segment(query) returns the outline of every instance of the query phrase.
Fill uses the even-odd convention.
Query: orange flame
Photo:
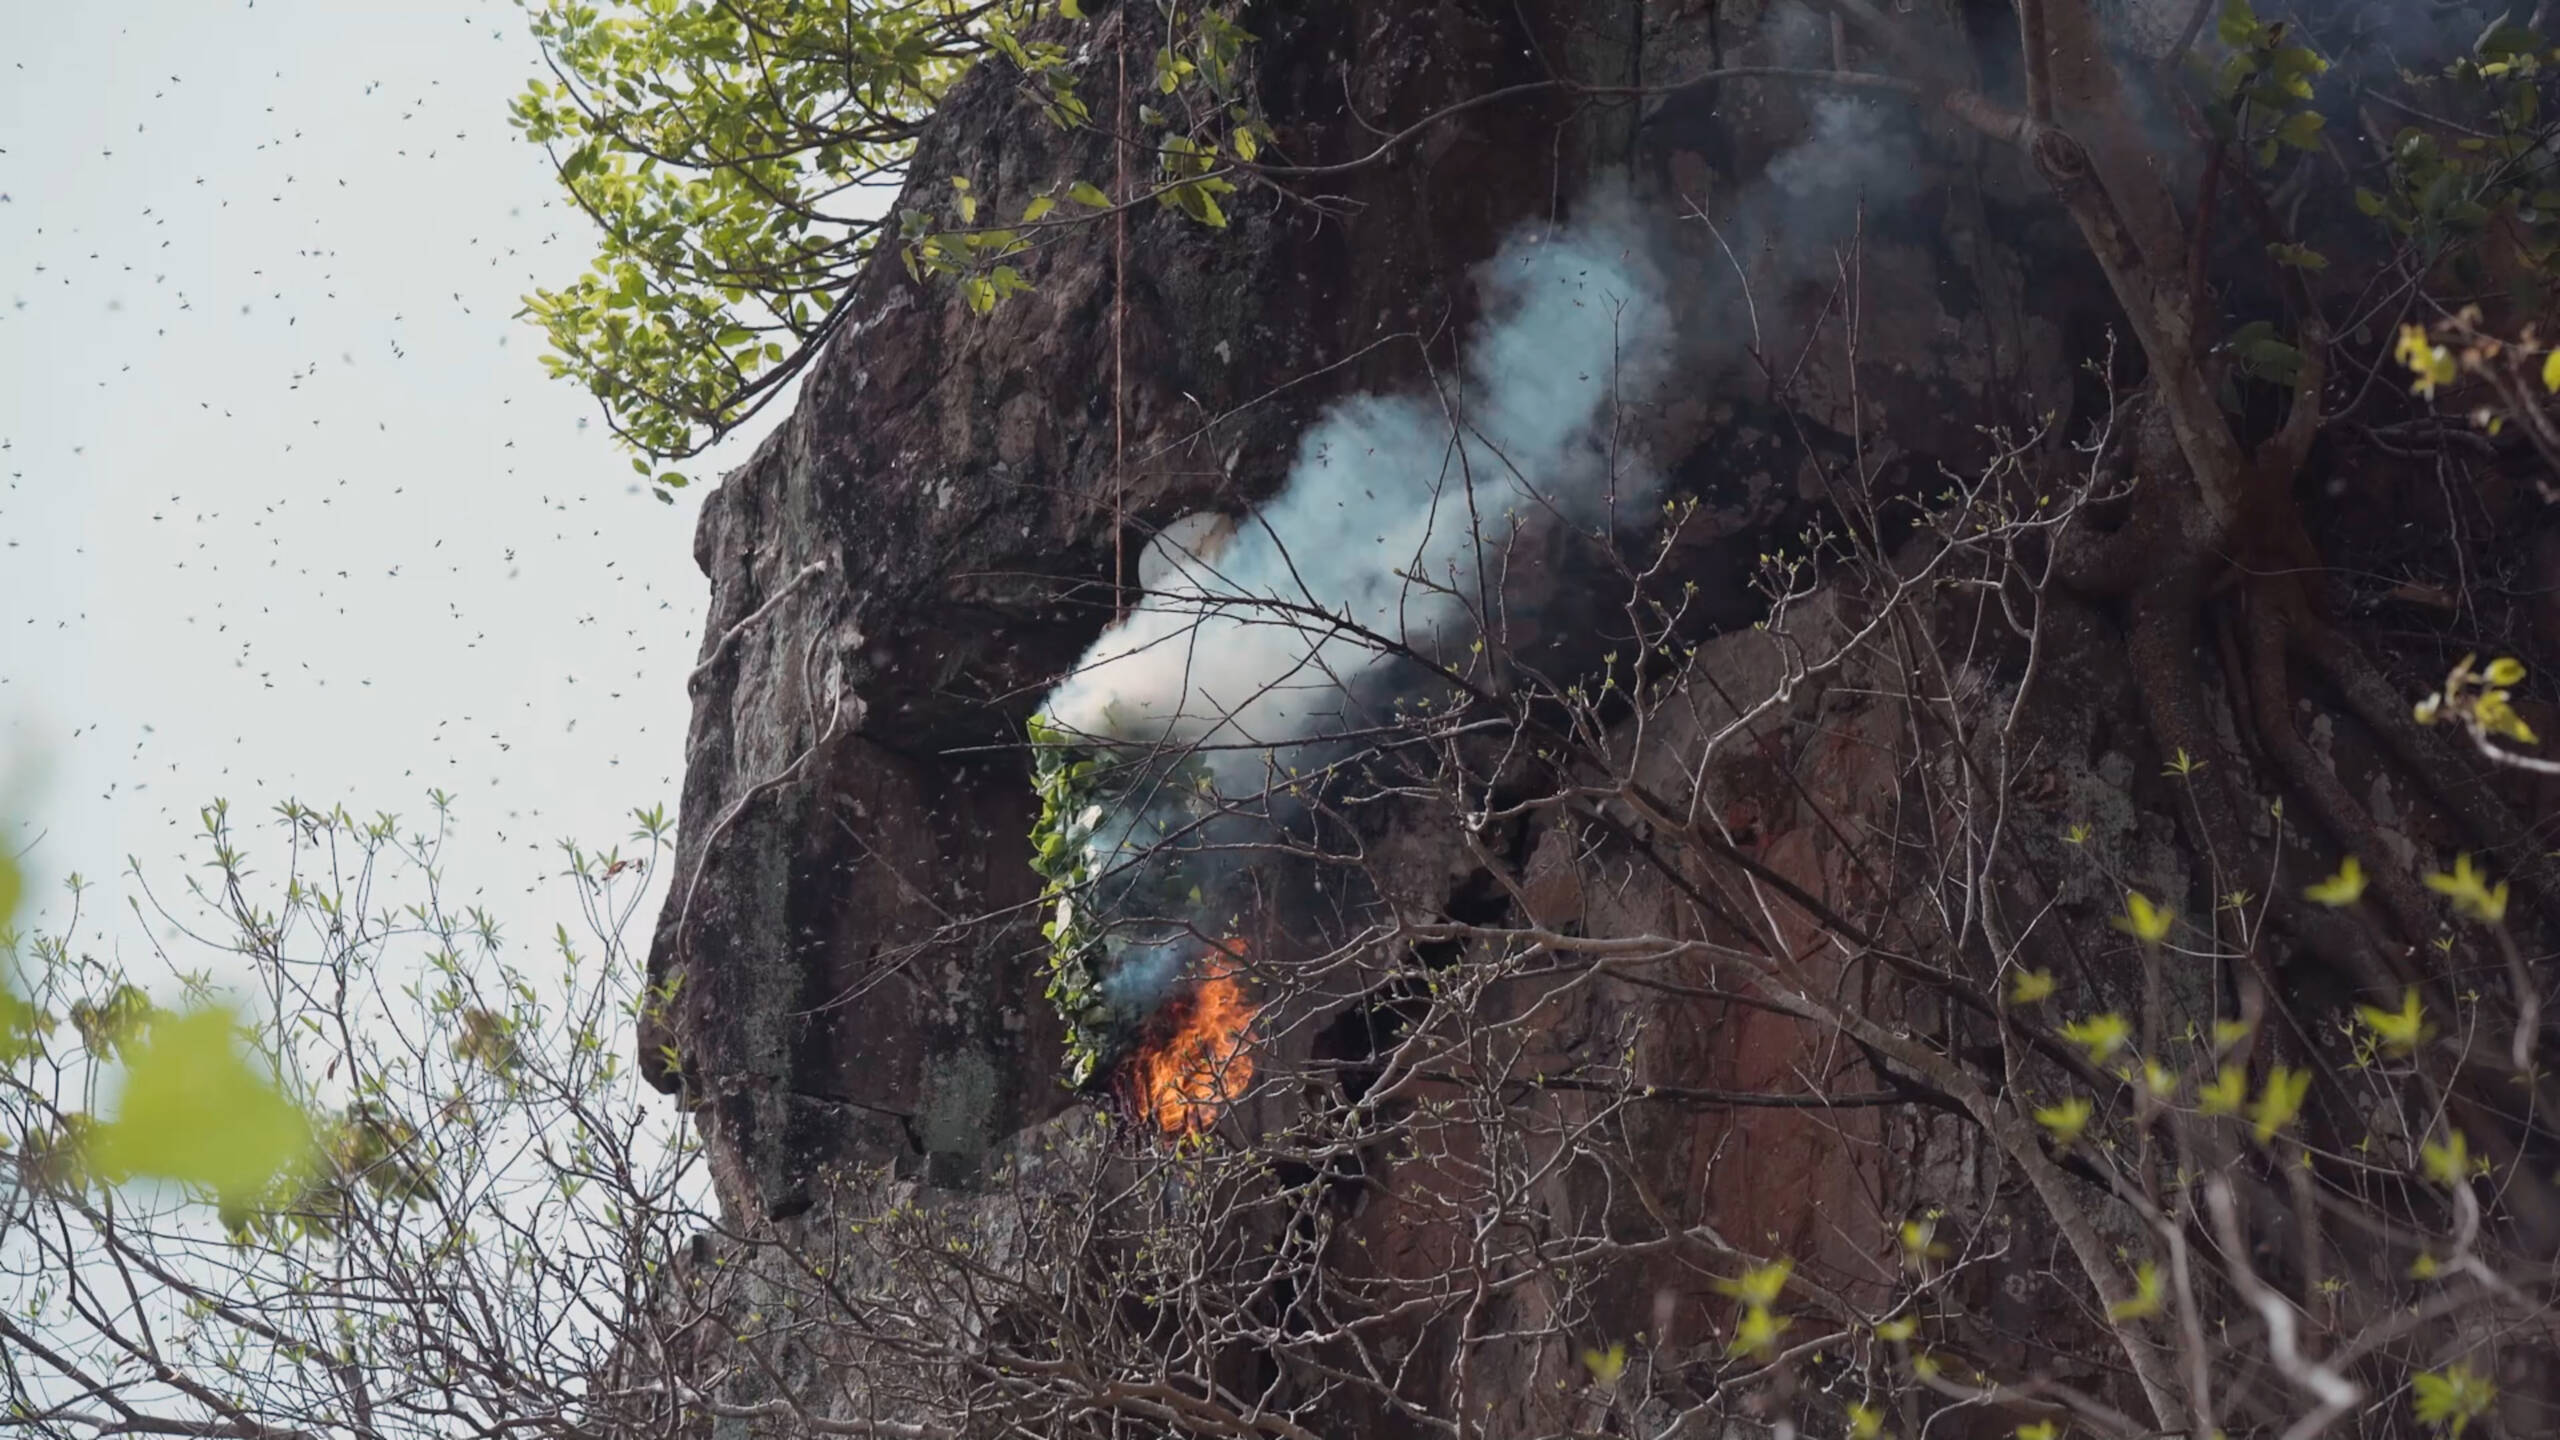
[[[1246,999],[1241,977],[1228,957],[1241,956],[1244,942],[1230,939],[1223,947],[1225,955],[1212,955],[1190,992],[1168,1003],[1148,1025],[1146,1039],[1131,1058],[1126,1075],[1134,1105],[1170,1137],[1206,1129],[1244,1090],[1254,1075],[1251,1025],[1259,1010]]]

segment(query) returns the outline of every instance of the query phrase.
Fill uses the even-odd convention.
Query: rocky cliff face
[[[892,1158],[956,1180],[995,1142],[1056,1108],[1054,1021],[1040,1012],[1035,927],[955,924],[1036,897],[1025,839],[1034,812],[1018,738],[1032,704],[1107,619],[1120,537],[1273,485],[1296,426],[1325,396],[1409,374],[1423,334],[1466,303],[1462,275],[1506,227],[1583,184],[1600,156],[1550,144],[1564,107],[1531,100],[1340,182],[1322,206],[1272,200],[1243,206],[1224,234],[1152,213],[1129,225],[1126,295],[1115,296],[1113,234],[1099,225],[1046,249],[1030,272],[1037,289],[985,321],[883,257],[850,300],[859,318],[811,374],[795,415],[705,506],[696,552],[715,589],[709,631],[718,636],[814,562],[828,567],[698,681],[684,802],[689,815],[735,818],[692,828],[677,896],[662,920],[652,970],[686,977],[680,1001],[643,1056],[670,1044],[732,1170],[730,1200],[755,1212],[787,1212],[824,1160]],[[1256,57],[1263,100],[1291,149],[1329,156],[1354,149],[1368,119],[1399,121],[1536,72],[1507,10],[1343,3],[1262,18]],[[955,91],[915,160],[920,185],[965,173],[989,194],[1028,194],[1064,177],[1110,174],[1109,149],[1059,134],[1024,107],[1001,67],[986,67]],[[826,743],[777,784],[755,791],[818,738],[840,697],[846,713]],[[1565,5],[1549,35],[1600,44],[1587,20]],[[1088,93],[1111,83],[1092,61]]]
[[[2127,888],[2218,909],[2191,778],[2199,761],[2260,802],[2307,775],[2368,811],[2395,858],[2458,848],[2479,788],[2438,759],[2402,764],[2343,707],[2299,703],[2307,762],[2286,752],[2284,656],[2268,681],[2228,619],[2204,627],[2191,704],[2211,703],[2210,755],[2160,753],[2161,697],[2134,684],[2120,596],[2058,582],[2040,537],[1977,573],[1903,501],[1988,475],[1982,495],[2039,507],[2040,478],[2172,473],[2088,250],[2023,159],[1898,96],[1805,83],[1802,71],[1886,65],[1847,33],[1755,0],[1319,0],[1248,8],[1251,85],[1287,160],[1312,168],[1234,197],[1223,230],[1157,210],[1055,237],[1025,266],[1035,289],[984,318],[884,255],[785,425],[707,501],[695,545],[714,589],[691,731],[676,884],[656,933],[643,1062],[700,1116],[727,1210],[798,1258],[840,1243],[844,1186],[872,1185],[864,1226],[941,1213],[1019,1296],[965,1303],[961,1340],[899,1353],[895,1326],[747,1386],[732,1418],[803,1382],[847,1414],[942,1422],[959,1393],[915,1378],[1019,1324],[1035,1375],[1056,1338],[1145,1332],[1111,1287],[1079,1313],[1060,1254],[1185,1286],[1223,1236],[1312,1259],[1192,1336],[1188,1394],[1283,1394],[1255,1356],[1317,1332],[1311,1288],[1340,1285],[1367,1319],[1291,1359],[1292,1407],[1355,1433],[1579,1433],[1632,1423],[1600,1341],[1632,1336],[1644,1356],[1648,1434],[1715,1402],[1734,1315],[1730,1285],[1683,1255],[1792,1255],[1845,1307],[1872,1312],[1924,1273],[1988,1369],[2095,1377],[2118,1363],[2059,1274],[2140,1236],[2120,1210],[2070,1236],[2007,1201],[2045,1161],[1879,1048],[1920,1036],[1996,1090],[2033,1063],[2087,1069],[2066,1044],[2012,1033],[1998,999],[2020,969],[2073,986],[2081,1006],[2188,1024],[2273,969],[2142,973],[2104,941]],[[1403,1105],[1388,1141],[1276,1156],[1262,1174],[1312,1198],[1285,1223],[1230,1206],[1176,1267],[1202,1171],[1131,1178],[1101,1118],[1129,1107],[1062,1087],[1062,1023],[1046,1000],[1027,720],[1128,599],[1150,536],[1201,511],[1241,517],[1283,485],[1306,429],[1346,396],[1444,392],[1486,303],[1474,277],[1510,236],[1568,225],[1618,205],[1669,290],[1669,374],[1611,432],[1660,474],[1666,519],[1624,529],[1650,567],[1630,581],[1573,560],[1571,526],[1518,532],[1502,593],[1552,701],[1505,734],[1571,722],[1616,789],[1591,803],[1501,803],[1517,764],[1448,736],[1452,763],[1491,777],[1461,806],[1384,786],[1353,824],[1359,884],[1297,891],[1298,930],[1250,936],[1254,956],[1287,964],[1325,924],[1395,932],[1426,989],[1459,974],[1503,1025],[1499,1058],[1468,1057],[1521,1128],[1492,1138],[1463,1124],[1465,1076],[1417,1072],[1364,1099],[1429,1009],[1356,956],[1260,1023],[1267,1085],[1228,1122],[1278,1134],[1317,1097],[1352,1116]],[[1108,145],[1045,124],[999,64],[958,85],[917,152],[916,194],[961,176],[997,204],[1114,168]],[[2018,84],[2007,6],[1958,6],[1893,66],[1963,71],[1994,96]],[[2400,533],[2435,491],[2324,454],[2332,485],[2371,484],[2387,519],[2315,515],[2325,553],[2416,566]],[[1657,649],[1681,682],[1634,711],[1581,701],[1616,665],[1622,606],[1663,594],[1686,607]],[[881,1252],[788,1272],[751,1266],[737,1314],[838,1303],[811,1275],[908,1293]],[[1848,530],[1866,555],[1865,583],[1794,596],[1770,625],[1772,556]],[[1083,93],[1107,106],[1118,48],[1151,55],[1158,20],[1123,7],[1071,28]],[[1465,1295],[1496,1213],[1527,1235],[1571,1237],[1590,1254]],[[2361,952],[2303,921],[2282,982],[2332,1004]],[[2270,867],[2333,863],[2273,804],[2243,822]],[[1719,968],[1746,943],[1788,974],[1789,1004]],[[1139,1391],[1088,1377],[1077,1402],[1156,1415]],[[1991,1406],[1948,1422],[1988,1436],[2046,1412]],[[1972,1236],[1956,1276],[1925,1236],[1949,1215]],[[1158,1213],[1146,1239],[1094,1240],[1127,1206]],[[1644,936],[1650,970],[1614,967],[1609,939]],[[2433,655],[2416,654],[2390,682],[2422,694]],[[2129,44],[2177,33],[2136,5]],[[2121,492],[2087,523],[2130,536]],[[2488,563],[2542,566],[2521,537]],[[1148,1331],[1127,1364],[1169,1363]]]
[[[733,1206],[786,1215],[830,1160],[890,1161],[944,1183],[964,1182],[994,1144],[1061,1108],[1054,1018],[1043,1011],[1025,834],[1034,815],[1019,738],[1030,708],[1108,620],[1115,576],[1157,525],[1270,493],[1304,424],[1331,398],[1414,386],[1448,357],[1476,302],[1468,275],[1514,227],[1558,222],[1614,172],[1654,222],[1680,309],[1681,364],[1644,437],[1678,494],[1702,502],[1676,557],[1717,625],[1751,620],[1750,560],[1816,512],[1824,452],[1920,479],[1980,452],[1979,424],[2072,405],[2066,358],[2099,324],[2095,293],[2029,186],[1913,108],[1741,80],[1616,98],[1533,92],[1435,124],[1371,163],[1285,193],[1241,195],[1231,227],[1214,232],[1166,211],[1133,217],[1118,297],[1110,227],[1096,225],[1043,248],[1030,272],[1036,290],[983,319],[884,256],[852,296],[855,320],[809,377],[794,416],[705,503],[695,548],[714,589],[689,746],[678,884],[659,925],[651,972],[683,981],[642,1045],[653,1076],[701,1106]],[[1829,36],[1757,6],[1336,3],[1272,8],[1247,16],[1257,93],[1290,156],[1331,163],[1455,103],[1566,71],[1589,83],[1665,87],[1714,66],[1828,59]],[[935,122],[912,170],[923,187],[965,174],[987,195],[1030,194],[1064,177],[1109,174],[1108,148],[1046,127],[993,65],[964,81]],[[1838,347],[1805,342],[1841,301],[1853,241],[1862,343],[1877,357],[1853,385]],[[1117,16],[1090,28],[1085,93],[1107,97]]]

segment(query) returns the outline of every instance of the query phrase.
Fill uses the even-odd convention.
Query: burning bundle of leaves
[[[1258,1011],[1248,999],[1243,977],[1234,960],[1243,950],[1243,941],[1230,938],[1200,961],[1197,982],[1150,1017],[1141,1041],[1122,1072],[1130,1107],[1169,1137],[1204,1131],[1244,1090],[1255,1074],[1252,1026]]]
[[[1081,1089],[1111,1060],[1134,1044],[1139,1026],[1176,974],[1175,952],[1199,947],[1167,917],[1196,915],[1204,905],[1200,858],[1179,842],[1215,812],[1215,789],[1196,758],[1122,754],[1036,715],[1029,724],[1035,787],[1042,809],[1031,833],[1034,869],[1044,878],[1042,933],[1049,945],[1047,995],[1067,1026],[1066,1084]]]

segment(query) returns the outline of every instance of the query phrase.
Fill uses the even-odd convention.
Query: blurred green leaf
[[[87,1157],[102,1175],[112,1179],[152,1177],[210,1189],[230,1208],[262,1193],[306,1163],[313,1143],[310,1120],[244,1054],[236,1014],[219,1006],[155,1017],[128,1051],[124,1087],[115,1117],[98,1126]]]
[[[2489,1412],[2496,1399],[2495,1382],[2475,1370],[2467,1363],[2458,1363],[2441,1371],[2418,1374],[2413,1380],[2413,1409],[2423,1425],[2452,1437],[2460,1437],[2472,1421]]]
[[[40,1039],[43,1026],[40,1014],[17,995],[12,987],[13,978],[0,966],[0,1065],[5,1065],[33,1051]],[[14,913],[23,891],[23,876],[13,857],[0,852],[0,936],[11,933]]]
[[[2247,46],[2257,38],[2260,26],[2247,0],[2229,0],[2218,17],[2217,34],[2224,44],[2236,49]]]

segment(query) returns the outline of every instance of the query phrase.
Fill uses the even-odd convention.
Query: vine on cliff
[[[1028,722],[1035,790],[1041,809],[1031,833],[1033,867],[1043,880],[1041,933],[1048,946],[1046,997],[1067,1026],[1065,1083],[1079,1087],[1090,1080],[1103,1060],[1109,1011],[1102,994],[1103,931],[1090,907],[1079,903],[1089,899],[1109,860],[1096,843],[1108,810],[1104,788],[1108,762],[1075,743],[1075,739],[1036,715]]]

